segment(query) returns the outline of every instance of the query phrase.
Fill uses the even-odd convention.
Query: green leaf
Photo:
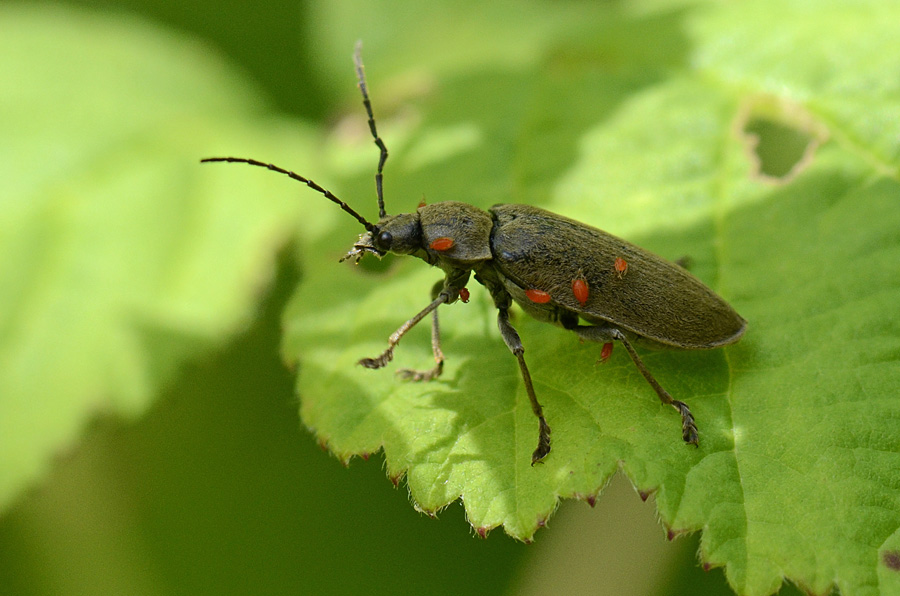
[[[441,379],[425,384],[404,383],[390,374],[399,367],[428,368],[432,362],[427,324],[405,336],[386,371],[366,370],[355,362],[384,351],[389,334],[428,303],[428,291],[441,274],[409,259],[390,259],[384,268],[335,263],[362,230],[324,200],[309,205],[310,218],[331,218],[333,229],[315,232],[306,276],[286,316],[285,354],[298,360],[302,420],[343,460],[384,450],[388,472],[395,481],[405,475],[415,507],[432,514],[461,497],[469,520],[480,533],[499,526],[516,538],[529,541],[563,498],[592,498],[620,468],[642,493],[654,493],[661,518],[673,535],[702,529],[701,556],[708,565],[722,567],[739,594],[773,594],[785,578],[818,595],[837,585],[842,594],[898,593],[900,549],[900,424],[896,390],[900,381],[900,231],[898,54],[892,50],[900,10],[887,3],[764,3],[692,4],[686,8],[630,14],[625,8],[603,7],[602,18],[585,18],[513,68],[502,58],[435,74],[432,90],[412,104],[418,120],[388,109],[402,85],[380,79],[377,72],[402,72],[368,52],[369,82],[382,136],[392,151],[385,182],[388,212],[412,212],[424,193],[428,201],[463,200],[484,208],[501,201],[537,204],[627,238],[671,259],[691,255],[695,273],[732,303],[751,325],[740,344],[712,352],[645,352],[646,363],[663,386],[691,406],[701,431],[699,450],[681,443],[678,413],[661,405],[620,348],[606,365],[596,366],[600,345],[581,345],[573,335],[518,314],[516,319],[535,386],[553,432],[553,451],[542,466],[529,466],[538,431],[515,362],[498,335],[492,302],[472,284],[472,302],[441,308],[445,370]],[[371,172],[355,156],[337,193],[365,214],[373,214]],[[354,147],[364,146],[375,164],[360,111],[354,145],[335,137],[325,153],[342,162]],[[774,131],[784,131],[806,149],[777,155],[763,151]],[[494,43],[485,35],[477,53],[490,57]]]
[[[141,23],[97,18],[77,11],[21,5],[0,8],[5,33],[0,38],[0,69],[4,74],[4,92],[0,98],[0,180],[4,181],[0,202],[0,510],[48,470],[54,456],[72,445],[87,422],[100,412],[133,417],[145,411],[179,365],[221,343],[250,320],[259,291],[270,277],[274,252],[291,234],[296,203],[275,195],[272,177],[239,177],[198,163],[209,152],[259,149],[258,130],[266,127],[267,147],[285,131],[272,126],[244,128],[259,102],[252,87],[228,72],[218,59],[193,44]],[[310,151],[288,150],[285,142],[281,153],[310,161]]]

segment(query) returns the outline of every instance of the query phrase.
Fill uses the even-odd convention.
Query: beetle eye
[[[390,232],[384,231],[378,237],[378,243],[380,247],[386,250],[390,248],[393,239]]]

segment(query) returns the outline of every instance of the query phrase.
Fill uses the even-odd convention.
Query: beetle
[[[375,357],[362,359],[357,363],[372,370],[384,367],[393,359],[395,346],[410,329],[431,314],[434,367],[426,371],[398,370],[400,377],[415,381],[429,381],[442,374],[444,358],[441,348],[437,310],[440,305],[469,300],[466,285],[471,276],[488,290],[498,311],[498,327],[503,340],[516,359],[533,412],[538,420],[538,445],[532,455],[532,465],[543,460],[551,451],[551,431],[535,393],[520,337],[510,321],[509,312],[513,302],[537,320],[563,327],[584,340],[603,343],[601,362],[609,358],[614,340],[622,344],[639,371],[664,403],[680,412],[683,442],[699,445],[698,429],[688,405],[672,397],[655,379],[634,348],[633,343],[660,349],[714,349],[739,341],[748,323],[725,301],[684,268],[607,232],[536,207],[517,204],[498,204],[485,211],[464,202],[448,201],[427,205],[422,202],[415,212],[388,215],[383,202],[383,169],[389,152],[378,133],[368,92],[359,44],[354,55],[355,70],[371,134],[380,153],[375,178],[379,220],[374,224],[316,182],[275,165],[248,158],[212,157],[200,161],[243,163],[272,170],[303,183],[330,200],[363,225],[365,231],[341,260],[353,259],[357,264],[367,252],[380,258],[389,253],[414,256],[442,270],[445,277],[432,287],[430,303],[391,334],[386,351]]]

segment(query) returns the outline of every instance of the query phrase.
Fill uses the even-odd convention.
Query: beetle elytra
[[[664,403],[680,412],[683,441],[697,446],[700,437],[689,406],[673,398],[652,376],[631,343],[639,342],[648,347],[682,349],[712,349],[738,342],[747,324],[730,305],[683,268],[606,232],[536,207],[512,204],[495,205],[486,211],[465,203],[449,201],[426,205],[423,201],[414,213],[388,215],[385,211],[382,182],[388,150],[377,132],[358,45],[353,59],[371,134],[380,153],[375,176],[379,220],[373,224],[340,199],[311,180],[275,165],[247,158],[227,157],[205,158],[202,162],[235,162],[266,168],[303,183],[335,203],[366,229],[343,258],[358,261],[368,252],[380,258],[387,254],[412,255],[442,270],[445,277],[432,288],[430,303],[389,337],[387,350],[375,357],[360,359],[359,364],[370,369],[382,368],[393,359],[394,349],[402,337],[424,318],[431,314],[434,367],[426,371],[400,370],[397,374],[414,381],[432,380],[442,374],[444,358],[441,348],[437,307],[470,297],[466,285],[471,275],[488,290],[498,311],[498,325],[502,339],[517,360],[530,405],[538,421],[538,445],[532,455],[532,466],[551,453],[551,431],[539,402],[524,357],[524,347],[508,316],[514,302],[532,317],[574,332],[583,340],[603,343],[601,362],[611,355],[613,341],[621,342],[636,367]]]

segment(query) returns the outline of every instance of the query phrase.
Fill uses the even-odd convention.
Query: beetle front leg
[[[363,358],[357,362],[366,368],[375,369],[383,367],[393,359],[393,352],[395,347],[402,337],[413,327],[432,311],[436,311],[437,307],[449,300],[450,296],[442,291],[432,302],[416,315],[407,321],[391,335],[388,342],[389,346],[382,354],[374,358]]]
[[[524,348],[517,332],[510,323],[507,308],[498,307],[498,323],[502,338],[518,361],[525,386],[533,412],[539,421],[539,437],[538,446],[532,455],[532,465],[542,460],[549,454],[551,447],[551,430],[543,415],[542,407],[537,399],[529,372],[524,359]]]
[[[589,341],[604,342],[611,340],[616,340],[621,342],[639,371],[656,392],[663,404],[670,405],[680,413],[682,420],[682,434],[684,442],[698,446],[699,441],[698,430],[693,416],[687,404],[675,399],[657,382],[624,334],[619,329],[611,327],[589,326],[583,326],[579,325],[571,329],[582,338]]]
[[[400,375],[406,375],[414,380],[425,380],[436,377],[443,369],[443,354],[440,348],[439,335],[439,328],[437,324],[437,307],[444,303],[453,303],[458,299],[470,276],[470,271],[463,269],[454,269],[447,273],[447,277],[435,285],[432,291],[433,301],[416,315],[407,321],[390,336],[388,348],[379,357],[362,359],[357,363],[367,368],[375,369],[383,367],[393,359],[393,352],[396,345],[407,332],[430,313],[434,312],[432,332],[432,345],[437,363],[433,370],[422,373],[407,370],[400,371]]]
[[[418,382],[423,381],[429,381],[441,375],[443,370],[444,356],[440,344],[440,332],[438,316],[438,309],[432,310],[432,348],[436,364],[432,369],[425,371],[419,371],[405,368],[397,371],[397,375],[406,380],[414,381]],[[431,294],[432,299],[437,298],[444,286],[443,280],[436,283],[433,288]]]

